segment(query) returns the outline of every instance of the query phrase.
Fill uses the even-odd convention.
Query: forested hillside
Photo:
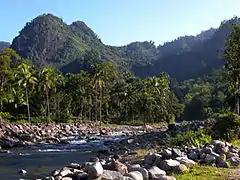
[[[6,42],[0,41],[0,52],[3,48],[7,48],[10,47],[10,43],[8,42]]]
[[[210,29],[206,31],[202,31],[198,36],[186,36],[180,37],[173,41],[157,46],[152,41],[138,42],[131,43],[125,46],[117,47],[106,45],[102,43],[100,38],[82,21],[76,21],[69,25],[63,22],[63,20],[50,14],[44,14],[37,17],[26,25],[21,31],[19,35],[12,42],[11,48],[23,57],[32,60],[35,65],[42,67],[48,65],[59,68],[65,73],[72,72],[76,73],[83,69],[84,70],[90,69],[90,65],[106,61],[111,61],[122,71],[131,71],[138,76],[142,77],[157,76],[162,72],[166,72],[179,80],[184,80],[201,76],[211,73],[212,69],[222,67],[223,63],[221,53],[227,36],[231,30],[233,22],[239,23],[239,19],[235,18],[223,22],[218,29]]]

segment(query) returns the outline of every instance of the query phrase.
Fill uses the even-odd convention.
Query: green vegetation
[[[182,174],[174,174],[177,180],[210,180],[208,179],[215,180],[224,180],[228,179],[229,175],[233,172],[232,171],[231,169],[221,168],[214,167],[210,166],[193,166],[195,167],[191,167],[186,173]]]
[[[198,148],[203,144],[210,143],[212,140],[211,136],[205,134],[204,130],[200,129],[196,131],[194,131],[190,130],[186,132],[181,132],[176,134],[178,135],[171,137],[170,138],[170,143],[169,141],[170,146],[193,146]]]
[[[1,88],[0,94],[1,106],[1,110],[3,117],[13,122],[24,120],[28,117],[28,121],[33,123],[66,122],[80,122],[99,121],[100,123],[121,123],[130,122],[133,124],[138,123],[157,123],[164,122],[169,123],[172,118],[180,116],[183,110],[183,106],[178,101],[175,95],[169,90],[169,77],[165,72],[158,77],[151,77],[144,80],[133,77],[130,73],[125,74],[121,74],[113,63],[109,62],[104,62],[91,67],[90,72],[82,71],[77,74],[68,74],[64,76],[57,70],[49,67],[37,68],[28,61],[21,58],[11,49],[4,49],[0,54],[0,60],[4,63],[0,66]]]

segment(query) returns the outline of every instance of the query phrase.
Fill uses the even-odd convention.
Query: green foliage
[[[213,136],[214,138],[223,139],[227,141],[232,141],[230,140],[238,139],[240,135],[240,117],[236,114],[231,112],[227,112],[227,113],[220,114],[216,120],[216,121],[212,128]]]
[[[0,116],[3,120],[7,120],[10,119],[11,116],[9,112],[0,112]]]
[[[191,146],[200,147],[200,145],[211,142],[212,140],[211,136],[205,134],[204,130],[200,129],[199,129],[196,131],[190,130],[185,132],[181,132],[179,133],[174,137],[170,138],[170,145],[173,146],[184,146],[182,145]]]

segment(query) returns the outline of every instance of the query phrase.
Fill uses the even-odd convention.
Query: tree
[[[46,102],[47,106],[47,114],[48,120],[50,123],[50,109],[49,96],[51,89],[54,92],[56,92],[56,87],[57,77],[58,77],[57,73],[55,73],[54,69],[50,68],[44,68],[40,71],[39,78],[40,76],[39,83],[39,89],[40,91],[42,88],[45,93]]]
[[[18,82],[19,86],[23,86],[25,90],[26,96],[27,105],[28,117],[29,123],[31,123],[30,107],[29,104],[29,87],[35,88],[34,87],[37,82],[37,78],[33,76],[33,75],[31,71],[31,67],[24,63],[23,62],[20,66],[19,64],[18,70],[18,74],[16,74],[17,78],[19,79]]]
[[[4,51],[0,54],[0,111],[3,111],[3,103],[6,102],[11,101],[9,100],[13,99],[11,91],[12,89],[11,85],[14,83],[10,82],[13,80],[14,76],[13,77],[13,72],[10,66],[11,61],[11,57],[5,54]]]
[[[227,41],[224,53],[225,61],[225,68],[227,71],[227,76],[229,80],[229,86],[228,88],[231,94],[232,93],[234,95],[235,99],[235,113],[239,115],[239,105],[240,85],[240,27],[236,24],[235,24],[232,31],[227,40]]]

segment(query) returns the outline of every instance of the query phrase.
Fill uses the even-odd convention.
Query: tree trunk
[[[99,110],[99,115],[100,125],[100,129],[102,125],[102,112],[101,114],[102,108],[102,87],[100,87],[100,97]]]
[[[46,93],[47,107],[47,112],[48,120],[48,124],[50,121],[50,111],[49,98],[48,91],[46,88]]]
[[[239,114],[239,98],[240,97],[236,96],[235,101],[235,106],[236,110],[235,108],[236,114],[240,115]]]
[[[26,85],[26,95],[27,103],[28,117],[29,125],[31,122],[30,109],[29,104],[28,93],[28,89]]]

